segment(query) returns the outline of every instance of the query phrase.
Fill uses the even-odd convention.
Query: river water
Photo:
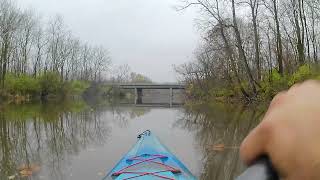
[[[7,105],[1,107],[0,116],[0,179],[61,180],[100,180],[132,146],[135,142],[137,134],[147,129],[153,131],[161,140],[190,170],[196,176],[204,180],[223,180],[234,179],[244,168],[238,156],[238,147],[243,139],[258,122],[263,114],[263,109],[247,108],[238,105],[212,104],[204,105],[164,107],[152,105],[145,106],[141,105],[137,106],[124,103],[103,101],[87,103],[83,101],[45,104],[34,103],[19,105]],[[225,145],[222,149],[220,144]]]

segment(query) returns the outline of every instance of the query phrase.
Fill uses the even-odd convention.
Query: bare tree
[[[182,0],[181,5],[176,8],[182,10],[192,7],[198,7],[202,18],[202,23],[199,23],[200,28],[204,31],[203,40],[196,52],[194,61],[174,67],[179,75],[181,80],[193,85],[193,88],[200,87],[199,90],[204,92],[201,94],[210,94],[212,89],[216,88],[232,90],[235,92],[240,91],[242,95],[248,99],[264,90],[260,83],[267,80],[272,84],[277,72],[282,76],[287,75],[286,78],[293,73],[301,66],[307,63],[318,62],[319,36],[320,4],[315,0],[246,0],[242,1],[232,0]],[[242,7],[241,11],[237,10]]]
[[[12,50],[13,40],[15,31],[19,28],[19,24],[21,21],[19,14],[17,10],[9,0],[3,0],[1,1],[0,2],[0,29],[1,47],[0,54],[1,52],[0,59],[0,82],[2,83],[2,87],[4,87],[4,85],[5,75],[6,75],[10,57],[10,51]]]
[[[111,62],[110,56],[107,51],[103,47],[95,48],[88,44],[82,42],[73,36],[72,32],[68,30],[61,16],[57,16],[46,23],[40,20],[40,17],[34,15],[34,10],[29,10],[23,11],[19,10],[11,0],[0,0],[0,82],[3,89],[7,73],[13,74],[14,76],[27,75],[35,77],[41,74],[45,74],[49,71],[60,76],[61,81],[75,80],[96,81],[102,80],[108,70],[110,70]]]

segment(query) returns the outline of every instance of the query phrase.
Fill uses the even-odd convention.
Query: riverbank
[[[46,72],[38,76],[34,76],[26,74],[15,75],[13,74],[8,74],[5,79],[0,90],[0,98],[2,102],[10,102],[18,104],[26,102],[36,101],[59,100],[69,98],[77,98],[81,96],[90,85],[89,81],[71,80],[63,80],[58,73],[52,72]]]
[[[287,73],[281,76],[278,71],[274,70],[268,74],[266,74],[262,80],[256,83],[256,87],[255,91],[252,90],[248,81],[243,80],[241,83],[241,89],[239,86],[228,83],[214,83],[213,84],[214,80],[209,80],[193,81],[188,84],[186,92],[189,103],[192,104],[204,103],[212,101],[220,102],[237,104],[238,103],[251,104],[255,104],[263,102],[268,102],[278,93],[289,88],[296,83],[299,83],[304,81],[310,79],[320,80],[320,73],[318,65],[311,65],[307,64],[299,67],[296,71],[291,73]],[[247,92],[244,95],[243,91]]]

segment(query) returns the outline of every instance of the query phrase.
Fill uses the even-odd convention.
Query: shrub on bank
[[[294,72],[290,79],[288,83],[289,86],[291,86],[296,83],[301,82],[308,79],[312,78],[316,78],[319,74],[315,68],[311,68],[310,65],[306,65],[300,66],[296,72]]]
[[[5,79],[4,89],[9,93],[13,95],[27,95],[25,94],[35,95],[39,93],[40,91],[40,85],[38,80],[30,76],[24,74],[17,76],[18,75],[8,74]]]
[[[80,95],[89,87],[89,83],[84,81],[75,80],[71,81],[63,81],[61,77],[58,73],[54,72],[45,72],[36,77],[30,75],[24,74],[19,75],[9,74],[6,75],[4,84],[4,88],[1,89],[1,95],[10,99],[17,97],[28,97],[27,100],[30,97],[35,98],[40,97],[45,98],[49,96],[54,97],[64,97],[69,96]]]
[[[279,92],[288,88],[288,76],[285,75],[283,76],[280,75],[276,69],[272,70],[270,74],[266,76],[265,77],[261,82],[260,85],[261,86],[259,90],[259,97],[263,99],[269,99],[273,97]]]
[[[259,86],[257,86],[258,94],[253,94],[249,85],[248,81],[242,81],[241,86],[246,90],[249,95],[257,95],[257,100],[263,101],[267,101],[273,98],[277,93],[287,89],[296,83],[302,82],[308,79],[315,79],[320,80],[320,66],[313,64],[306,64],[297,68],[297,70],[291,74],[284,74],[282,77],[275,68],[270,73],[266,73],[261,81],[258,82]],[[241,89],[239,85],[228,86],[223,84],[218,83],[214,86],[210,87],[209,90],[202,89],[198,85],[194,84],[190,84],[186,92],[191,99],[197,99],[208,100],[212,97],[220,100],[225,99],[241,98],[242,96]],[[203,84],[207,85],[206,83]]]
[[[58,94],[59,90],[61,89],[63,84],[61,80],[61,78],[59,74],[55,72],[46,72],[44,73],[43,73],[37,78],[39,82],[40,86],[41,97],[42,96],[46,96],[50,94]]]
[[[62,91],[61,93],[65,96],[77,96],[83,94],[85,90],[89,88],[90,86],[89,82],[77,80],[73,80],[73,81],[64,82],[61,89],[62,89]]]

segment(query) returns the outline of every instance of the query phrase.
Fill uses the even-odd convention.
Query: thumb
[[[264,118],[260,124],[254,129],[252,130],[242,143],[240,149],[240,154],[241,158],[245,163],[249,165],[260,156],[266,154],[267,142],[269,140],[270,136],[272,133],[273,127],[272,122],[266,120],[272,111],[282,105],[285,101],[287,92],[283,90],[283,92],[278,93],[273,99]]]
[[[252,164],[259,156],[264,155],[268,152],[266,150],[269,137],[271,133],[269,132],[272,130],[271,123],[268,121],[263,122],[259,124],[256,128],[252,130],[246,138],[245,138],[240,147],[240,156],[243,161],[248,165]]]

